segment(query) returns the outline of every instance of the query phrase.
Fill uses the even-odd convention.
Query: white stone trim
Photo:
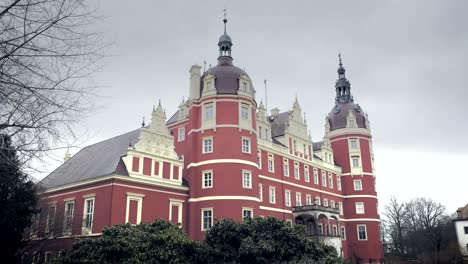
[[[262,175],[259,175],[259,178],[273,181],[293,186],[313,191],[317,192],[331,195],[342,198],[373,198],[377,199],[377,196],[373,195],[342,195],[325,191],[318,189],[310,187],[304,186],[294,183],[282,180],[277,179]]]
[[[143,197],[146,195],[142,194],[134,193],[127,192],[126,209],[125,223],[129,223],[130,209],[130,202],[133,201],[137,201],[137,215],[136,224],[140,224],[141,223],[142,207]]]
[[[359,221],[367,222],[365,221],[370,222],[381,222],[381,220],[377,218],[354,218],[348,219],[340,218],[340,221],[351,222],[361,222]]]
[[[187,165],[187,169],[191,167],[195,167],[199,166],[212,164],[227,163],[233,163],[249,165],[258,168],[258,164],[257,163],[245,160],[237,159],[210,159],[212,160],[207,160],[196,163],[191,163]]]
[[[222,200],[242,200],[251,201],[260,202],[259,198],[255,197],[247,196],[229,196],[225,195],[227,196],[207,196],[195,198],[191,198],[187,201],[190,202],[199,202],[203,201]]]
[[[338,129],[328,132],[326,136],[327,136],[330,138],[343,135],[352,134],[360,134],[371,137],[371,134],[369,130],[364,128],[341,128],[339,129]]]
[[[181,227],[183,223],[183,215],[182,217],[183,209],[182,211],[183,205],[184,200],[180,200],[170,199],[169,206],[169,221],[173,220],[172,219],[172,207],[175,206],[177,207],[178,212],[178,216],[177,223],[180,224]]]
[[[264,210],[279,212],[284,213],[292,213],[292,211],[290,210],[281,209],[272,207],[260,206],[259,209]]]

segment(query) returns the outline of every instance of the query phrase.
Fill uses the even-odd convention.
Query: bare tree
[[[403,256],[405,253],[403,232],[404,232],[407,213],[405,210],[405,204],[397,201],[395,197],[391,197],[390,204],[386,205],[384,215],[386,218],[386,228],[392,242],[392,248],[396,251],[395,253],[399,256]]]
[[[52,149],[64,146],[64,138],[75,137],[73,125],[82,118],[93,105],[94,89],[88,77],[98,69],[97,61],[102,58],[105,45],[101,43],[101,33],[92,30],[94,24],[100,20],[95,15],[96,11],[88,6],[84,0],[13,0],[0,3],[0,134],[5,134],[11,137],[13,145],[19,154],[22,164],[26,164],[32,159],[42,157]]]

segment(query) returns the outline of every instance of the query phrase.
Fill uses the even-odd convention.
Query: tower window
[[[296,161],[294,164],[294,178],[298,180],[300,179],[299,165]]]
[[[185,140],[185,127],[180,127],[178,130],[178,140],[179,142]]]
[[[213,138],[209,137],[211,138],[204,138],[203,141],[203,153],[212,153],[213,151]]]
[[[248,87],[248,86],[247,82],[243,82],[243,91],[247,91]]]
[[[251,189],[252,187],[252,175],[250,171],[243,171],[243,188],[247,188]]]
[[[213,186],[213,175],[212,171],[207,171],[203,172],[203,183],[202,188],[212,188]]]
[[[202,209],[202,230],[207,230],[211,228],[213,224],[213,209],[209,208],[211,209]]]
[[[250,150],[250,142],[251,144],[250,138],[242,138],[242,152],[244,153],[248,153],[252,152]]]
[[[305,182],[310,182],[309,167],[306,165],[305,164],[304,171],[304,178]]]
[[[367,240],[367,234],[366,225],[357,225],[358,233],[358,240]]]
[[[214,107],[213,103],[207,103],[209,104],[205,104],[204,109],[204,120],[212,120],[214,117]]]
[[[241,119],[244,120],[249,120],[249,106],[246,104],[242,104],[241,109]]]
[[[329,187],[332,188],[333,188],[334,184],[333,183],[333,177],[331,173],[330,172],[328,178],[329,176]]]
[[[358,149],[358,139],[354,138],[353,138],[351,139],[350,140],[350,145],[351,149]]]
[[[243,208],[242,211],[242,215],[243,219],[249,219],[253,218],[253,209],[249,208]]]
[[[352,159],[352,165],[354,168],[358,168],[360,167],[359,156],[353,156]]]
[[[314,184],[318,185],[319,183],[319,179],[318,172],[317,168],[315,168],[313,169],[314,179]]]
[[[354,190],[359,191],[363,190],[362,189],[362,180],[355,180],[353,181],[354,185]]]
[[[356,214],[364,214],[365,212],[364,207],[364,203],[362,202],[356,202],[355,207],[356,205]]]
[[[269,154],[268,157],[268,171],[270,172],[274,172],[274,161],[273,157],[274,158],[273,154]]]
[[[287,177],[289,177],[289,163],[288,159],[283,159],[283,175]]]

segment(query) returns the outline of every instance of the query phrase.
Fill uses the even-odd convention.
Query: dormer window
[[[204,120],[212,120],[214,115],[214,107],[212,103],[210,103],[205,105],[204,114]]]
[[[247,82],[243,82],[243,86],[241,87],[243,87],[243,91],[246,91],[247,93],[248,86]]]
[[[249,106],[246,104],[242,104],[241,109],[241,119],[244,120],[249,120]]]
[[[207,84],[207,90],[213,90],[213,82],[212,81],[208,81]]]

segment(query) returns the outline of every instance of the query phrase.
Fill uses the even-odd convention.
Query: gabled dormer
[[[204,76],[203,80],[203,84],[202,97],[207,96],[215,95],[216,94],[215,77],[213,74],[209,73],[208,73]]]
[[[257,117],[257,138],[260,140],[271,141],[271,125],[268,119],[267,113],[262,101],[260,104],[258,108]]]

